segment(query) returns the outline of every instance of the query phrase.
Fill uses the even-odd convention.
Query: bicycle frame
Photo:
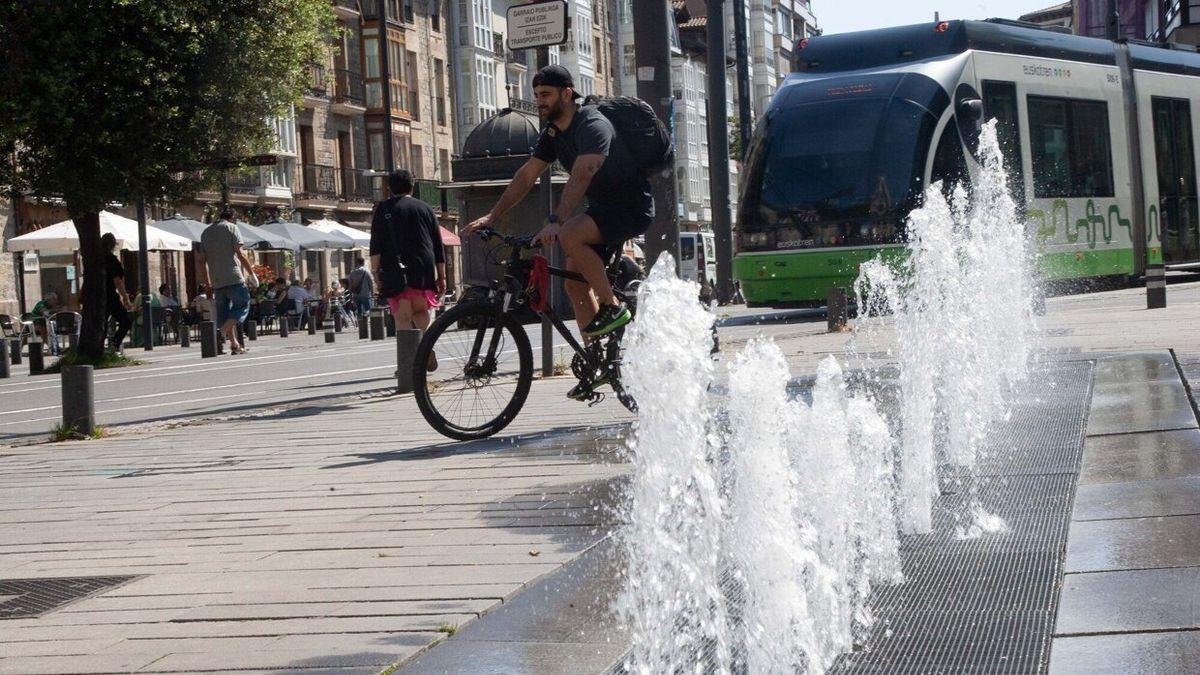
[[[520,248],[514,246],[505,266],[504,289],[498,288],[499,284],[493,284],[491,298],[496,310],[496,320],[498,326],[503,315],[511,311],[514,298],[519,298],[524,291],[521,280],[511,271],[527,264],[520,256]],[[589,354],[587,349],[574,336],[557,313],[550,307],[544,310],[532,310],[541,318],[550,322],[557,332],[570,347],[593,367],[601,366]],[[548,275],[587,284],[587,280],[580,273],[548,265],[547,269]],[[477,363],[483,344],[483,336],[485,332],[482,326],[477,331],[470,355],[470,363]],[[492,355],[496,354],[501,332],[493,331],[487,354]],[[611,282],[615,261],[605,268]],[[614,286],[613,291],[620,299],[625,300],[625,294]]]

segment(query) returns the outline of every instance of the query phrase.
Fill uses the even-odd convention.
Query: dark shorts
[[[650,187],[648,183],[639,191],[616,199],[590,200],[586,213],[596,224],[603,238],[603,243],[591,246],[606,264],[622,251],[625,241],[643,234],[648,230],[654,219],[654,204]]]

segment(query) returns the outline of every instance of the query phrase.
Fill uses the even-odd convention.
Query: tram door
[[[1200,260],[1200,226],[1198,222],[1196,180],[1189,101],[1185,99],[1153,97],[1152,104],[1159,196],[1159,213],[1164,261],[1168,263],[1188,262]]]

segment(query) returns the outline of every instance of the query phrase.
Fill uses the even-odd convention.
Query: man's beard
[[[564,112],[564,106],[561,102],[557,102],[551,106],[547,106],[543,108],[539,108],[539,112],[543,121],[556,122],[560,119]]]

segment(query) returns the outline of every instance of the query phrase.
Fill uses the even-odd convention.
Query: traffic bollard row
[[[211,321],[203,321],[199,323],[199,329],[202,358],[213,358],[217,356],[218,352],[218,343],[215,323]]]
[[[42,342],[39,338],[34,338],[29,343],[29,375],[34,375],[41,374],[44,370],[44,358]]]
[[[397,365],[396,375],[397,379],[397,393],[411,393],[414,388],[413,371],[415,353],[421,336],[421,331],[414,329],[404,329],[396,332]]]
[[[848,303],[847,292],[845,288],[836,287],[829,289],[827,299],[827,324],[828,332],[842,332],[847,330],[848,320]]]
[[[1147,265],[1145,276],[1146,280],[1146,287],[1147,309],[1157,309],[1166,307],[1166,288],[1165,265],[1161,263]]]
[[[94,379],[93,366],[89,365],[63,367],[61,374],[62,420],[63,426],[85,436],[90,436],[95,432]]]

